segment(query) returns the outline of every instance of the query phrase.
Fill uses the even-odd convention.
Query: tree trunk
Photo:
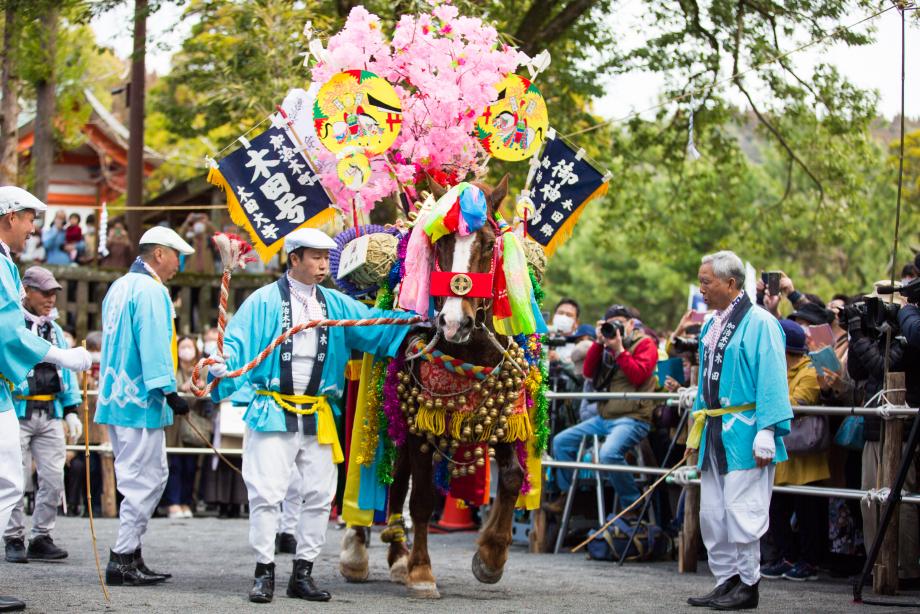
[[[50,3],[41,17],[42,30],[41,53],[46,66],[45,76],[36,83],[36,116],[34,122],[34,142],[32,148],[32,154],[34,177],[34,194],[40,201],[46,201],[54,156],[54,140],[53,121],[55,114],[56,101],[54,63],[56,48],[59,12],[56,4]]]
[[[133,48],[129,97],[129,141],[126,206],[139,208],[143,203],[143,176],[145,83],[146,73],[145,68],[146,22],[148,11],[147,0],[135,0]],[[141,239],[141,210],[126,210],[126,218],[128,234],[135,243]]]
[[[18,172],[18,157],[17,153],[18,137],[17,130],[19,107],[18,108],[19,83],[17,67],[17,52],[19,33],[18,22],[14,3],[10,2],[6,7],[2,51],[2,74],[0,78],[2,82],[2,101],[0,101],[0,185],[17,184]]]

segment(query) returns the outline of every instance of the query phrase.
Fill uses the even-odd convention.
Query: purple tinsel
[[[408,426],[400,407],[400,402],[397,389],[398,375],[404,366],[406,357],[400,351],[388,366],[384,390],[383,409],[388,422],[387,432],[392,442],[397,446],[403,446],[406,441]]]
[[[354,228],[348,228],[334,237],[337,247],[329,251],[331,277],[340,289],[350,296],[355,297],[361,296],[376,290],[376,286],[361,288],[345,278],[339,280],[338,273],[341,255],[345,246],[357,236]],[[394,227],[387,228],[381,225],[369,224],[360,227],[362,235],[378,233],[387,233],[401,239],[401,234],[398,228]]]
[[[519,463],[523,469],[524,476],[520,492],[525,495],[529,493],[531,489],[531,485],[528,473],[527,456],[526,446],[528,442],[522,441],[517,441],[515,446]]]

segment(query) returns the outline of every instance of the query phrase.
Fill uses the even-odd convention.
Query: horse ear
[[[448,188],[439,184],[430,174],[426,173],[427,181],[430,189],[436,200],[440,199],[448,190]]]
[[[493,189],[490,198],[493,210],[494,211],[499,209],[503,201],[508,194],[509,186],[509,180],[510,176],[507,172],[498,184]]]

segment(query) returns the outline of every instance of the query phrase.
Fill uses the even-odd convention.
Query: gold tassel
[[[424,406],[420,407],[415,419],[416,428],[421,432],[436,435],[442,435],[445,431],[445,410],[441,409],[430,408]]]
[[[509,417],[505,429],[505,441],[528,441],[532,438],[533,434],[529,416],[525,413],[518,413]]]

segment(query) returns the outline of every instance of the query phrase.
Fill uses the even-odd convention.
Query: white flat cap
[[[35,210],[37,213],[46,211],[47,206],[33,195],[20,187],[8,185],[0,187],[0,214],[4,214],[27,209]]]
[[[337,245],[333,239],[323,232],[315,228],[301,228],[287,235],[285,239],[284,248],[286,253],[290,253],[293,251],[302,247],[327,250],[336,248]]]
[[[143,234],[140,240],[139,245],[151,244],[164,246],[174,249],[184,255],[191,255],[196,251],[172,229],[160,226],[154,226]]]

